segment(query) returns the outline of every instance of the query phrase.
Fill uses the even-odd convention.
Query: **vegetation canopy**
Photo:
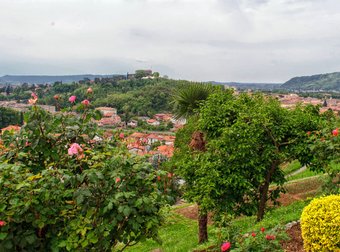
[[[5,148],[1,157],[0,172],[0,251],[88,251],[93,248],[101,251],[122,250],[146,238],[158,239],[158,229],[163,219],[160,211],[163,206],[174,201],[171,195],[173,180],[161,169],[156,170],[144,157],[131,156],[116,138],[105,140],[92,121],[99,118],[98,112],[90,110],[87,102],[83,102],[79,105],[75,104],[75,99],[70,97],[71,107],[63,111],[53,115],[35,106],[25,116],[25,124],[19,133],[5,131],[2,136]],[[73,108],[79,110],[80,114],[76,115],[72,112]]]

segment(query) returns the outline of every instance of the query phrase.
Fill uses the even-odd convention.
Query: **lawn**
[[[164,224],[160,229],[159,234],[163,244],[160,244],[150,239],[141,242],[135,246],[127,248],[126,251],[139,252],[147,252],[159,249],[163,252],[184,252],[196,250],[202,250],[219,243],[217,237],[220,229],[210,225],[208,230],[209,234],[209,242],[199,246],[197,236],[198,231],[197,220],[189,219],[178,213],[178,210],[191,209],[195,206],[187,203],[172,207],[169,211],[166,211],[166,220]],[[312,177],[286,183],[287,194],[283,195],[282,198],[287,197],[293,198],[286,200],[287,206],[275,207],[268,211],[262,221],[257,223],[255,216],[247,217],[245,216],[234,219],[231,224],[231,228],[238,230],[243,234],[248,232],[257,231],[262,227],[269,229],[273,228],[279,225],[284,225],[290,222],[298,220],[304,207],[310,202],[310,197],[315,197],[324,182],[318,177]]]
[[[147,240],[142,242],[135,246],[126,249],[126,251],[147,252],[159,249],[163,252],[185,252],[192,251],[196,249],[203,249],[218,243],[217,238],[218,229],[212,226],[209,227],[209,242],[205,244],[198,246],[197,231],[198,233],[197,221],[189,219],[177,214],[173,211],[176,207],[167,215],[166,222],[162,228],[161,226],[159,234],[163,244],[159,244],[152,240]],[[292,221],[295,221],[299,219],[303,208],[309,203],[309,200],[305,201],[297,201],[288,206],[273,209],[267,213],[261,222],[256,223],[256,216],[248,217],[240,217],[234,220],[231,225],[234,228],[244,233],[258,230],[262,227],[269,229],[273,228],[278,225],[283,225]]]
[[[291,181],[304,178],[310,177],[322,174],[322,173],[315,172],[307,169],[308,170],[305,170],[300,173],[287,177],[287,181]]]
[[[191,251],[192,248],[196,247],[198,242],[197,235],[198,229],[196,221],[186,218],[178,214],[171,212],[167,217],[166,222],[163,227],[161,227],[159,233],[162,241],[161,245],[156,242],[152,240],[147,240],[140,243],[135,246],[127,248],[126,251],[146,252],[154,250],[160,248],[164,252],[172,252]]]
[[[281,169],[283,170],[285,175],[288,175],[296,171],[301,168],[301,165],[299,161],[297,160],[295,160],[289,163],[285,163],[287,164],[282,165]]]

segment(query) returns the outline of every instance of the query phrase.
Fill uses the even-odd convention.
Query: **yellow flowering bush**
[[[329,196],[323,197],[315,199],[307,206],[304,209],[301,216],[301,223],[302,237],[304,241],[304,247],[306,251],[340,251],[340,195],[331,195]]]

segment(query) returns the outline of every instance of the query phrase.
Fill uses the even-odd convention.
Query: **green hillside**
[[[308,76],[295,77],[284,83],[281,87],[287,89],[292,89],[313,90],[336,90],[340,91],[340,72],[336,72],[334,73],[320,74],[316,75]]]

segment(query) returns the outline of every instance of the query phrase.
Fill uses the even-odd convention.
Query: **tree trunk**
[[[269,188],[270,182],[271,182],[271,178],[277,167],[279,163],[276,159],[272,164],[270,170],[267,172],[265,181],[263,185],[261,186],[260,191],[260,199],[258,211],[257,216],[257,221],[261,221],[263,219],[265,211],[265,208],[267,200],[267,196]]]
[[[207,213],[202,211],[199,204],[198,205],[198,220],[199,232],[198,236],[199,244],[203,243],[207,241],[208,241],[207,225],[208,219]],[[204,139],[204,135],[203,133],[199,131],[194,131],[196,132],[193,132],[189,146],[192,150],[194,150],[202,152],[206,151],[206,143]]]
[[[200,207],[198,205],[198,217],[199,235],[198,239],[199,244],[203,243],[207,241],[208,241],[208,236],[207,227],[208,217],[207,213],[203,213],[200,211]]]

